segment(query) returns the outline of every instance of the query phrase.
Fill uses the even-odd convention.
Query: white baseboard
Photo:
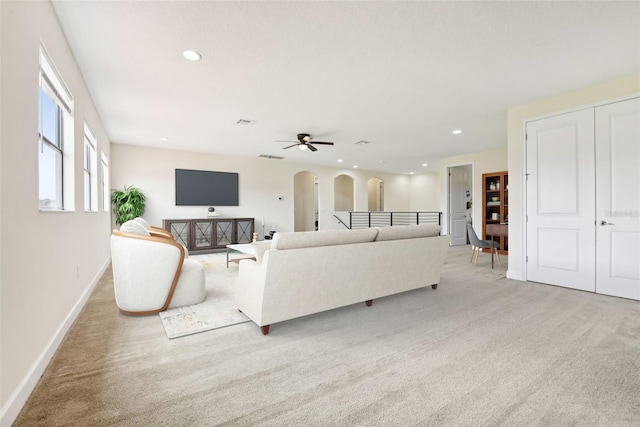
[[[68,331],[80,313],[97,284],[111,262],[110,256],[91,281],[90,284],[59,327],[40,356],[25,376],[16,390],[7,400],[5,404],[0,410],[0,426],[10,426],[15,420],[37,384]]]
[[[506,275],[507,278],[520,281],[524,281],[524,276],[523,278],[522,272],[515,271],[515,272],[511,270],[507,270]]]

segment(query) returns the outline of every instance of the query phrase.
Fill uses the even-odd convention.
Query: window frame
[[[97,139],[85,119],[84,128],[84,153],[83,157],[84,207],[85,212],[97,212],[98,210],[97,172]]]
[[[111,205],[111,193],[109,189],[109,159],[105,152],[101,150],[101,158],[102,172],[101,176],[102,180],[101,183],[102,187],[103,209],[104,212],[109,212]]]
[[[38,89],[38,204],[40,211],[73,211],[75,198],[74,179],[75,174],[74,169],[73,97],[67,87],[53,63],[44,46],[40,43],[39,60]],[[46,203],[46,199],[41,199],[43,191],[44,179],[52,179],[50,171],[45,177],[46,166],[45,150],[51,150],[55,157],[54,176],[54,187],[55,199],[53,204]],[[44,101],[51,101],[55,106],[55,141],[51,141],[50,135],[45,136]]]

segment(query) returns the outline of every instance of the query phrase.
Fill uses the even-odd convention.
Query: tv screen
[[[175,169],[175,178],[176,205],[187,206],[239,206],[239,188],[238,173],[179,169]]]

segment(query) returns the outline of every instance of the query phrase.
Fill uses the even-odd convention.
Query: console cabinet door
[[[229,244],[234,244],[234,220],[216,220],[216,225],[215,246],[224,247]]]
[[[247,218],[245,219],[236,219],[236,243],[248,243],[252,242],[253,235],[254,229],[254,218]]]
[[[209,249],[215,248],[216,245],[214,237],[214,222],[210,220],[192,220],[192,236],[193,236],[190,249],[194,250]]]
[[[164,228],[171,233],[175,240],[175,241],[188,248],[190,247],[190,238],[191,232],[190,228],[191,220],[164,220]]]

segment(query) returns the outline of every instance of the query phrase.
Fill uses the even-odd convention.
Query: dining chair
[[[479,253],[482,249],[489,249],[492,253],[492,257],[494,252],[496,256],[498,261],[498,265],[501,266],[500,262],[500,258],[498,254],[498,250],[500,247],[499,242],[491,240],[480,240],[474,230],[471,224],[467,223],[467,228],[468,234],[472,249],[472,254],[470,262],[473,262],[476,266]]]

